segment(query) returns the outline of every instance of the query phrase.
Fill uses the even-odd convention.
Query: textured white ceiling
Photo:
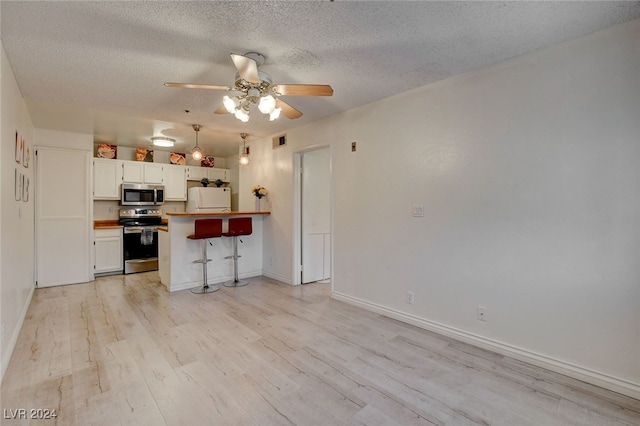
[[[226,156],[237,152],[241,132],[250,133],[249,139],[270,135],[444,78],[494,64],[519,55],[640,17],[640,2],[342,2],[0,2],[2,42],[36,127],[94,133],[96,141],[107,141],[128,146],[145,146],[153,135],[163,134],[179,139],[178,149],[189,150],[196,138],[190,124],[201,123],[200,142],[211,155]],[[275,83],[331,84],[335,92],[333,97],[285,97],[286,101],[305,114],[295,122],[284,118],[271,123],[254,109],[250,123],[241,123],[232,116],[212,115],[226,92],[167,88],[163,82],[187,82],[231,86],[236,72],[228,54],[258,51],[267,57],[261,70],[270,73]]]

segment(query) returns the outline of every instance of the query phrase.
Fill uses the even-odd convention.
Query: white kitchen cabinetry
[[[94,180],[93,185],[93,198],[96,200],[119,200],[121,196],[120,191],[120,184],[122,180],[122,162],[117,160],[109,159],[105,159],[93,158],[93,176]]]
[[[183,201],[187,200],[187,167],[178,165],[164,165],[164,172],[165,198],[166,201]]]
[[[144,183],[149,184],[163,184],[163,172],[164,166],[168,166],[168,165],[149,163],[144,163]]]
[[[225,182],[229,182],[230,178],[230,169],[215,168],[211,168],[194,166],[187,166],[187,180],[198,181],[206,177],[213,183],[215,180],[219,179]]]
[[[208,179],[212,182],[213,182],[218,179],[222,180],[224,182],[229,182],[230,180],[230,170],[226,169],[216,168],[209,168],[207,173],[208,175]]]
[[[94,229],[95,241],[94,240],[95,261],[94,274],[122,273],[123,269],[123,232],[122,228],[111,228],[107,229]]]
[[[208,178],[207,173],[208,168],[201,167],[197,166],[187,166],[187,179],[190,180],[195,181],[199,181],[204,178]]]
[[[144,175],[144,163],[140,162],[124,161],[122,163],[122,182],[131,183],[143,183]]]
[[[163,164],[148,163],[133,161],[122,161],[122,182],[129,183],[161,184],[163,183]]]

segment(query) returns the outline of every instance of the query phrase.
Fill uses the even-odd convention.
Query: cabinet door
[[[196,166],[188,166],[187,169],[187,179],[190,180],[200,181],[202,179],[206,177],[208,178],[207,170],[210,170],[207,168]]]
[[[187,184],[186,178],[187,170],[185,166],[175,165],[168,165],[164,167],[165,200],[170,201],[185,201],[187,198]]]
[[[99,230],[95,230],[95,264],[94,273],[98,274],[101,273],[123,271],[123,248],[122,229],[111,229]]]
[[[120,186],[122,169],[120,161],[107,159],[93,159],[93,198],[99,200],[120,200]]]
[[[208,179],[212,182],[213,182],[218,179],[222,180],[224,182],[228,182],[227,171],[227,169],[212,168],[208,168]]]
[[[140,162],[124,161],[122,164],[123,175],[122,182],[133,183],[143,183],[144,173],[144,169],[143,167],[144,163]]]
[[[144,163],[144,183],[149,184],[163,184],[163,165],[159,164],[148,163]]]

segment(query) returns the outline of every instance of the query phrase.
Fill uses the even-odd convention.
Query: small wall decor
[[[29,198],[29,178],[25,175],[23,175],[22,192],[22,201],[24,202],[28,202]]]
[[[14,190],[15,194],[15,198],[16,202],[21,200],[22,192],[22,175],[18,170],[16,167],[15,172],[14,183],[15,188]]]
[[[151,162],[155,161],[154,160],[154,152],[155,151],[142,148],[137,148],[136,151],[135,157],[136,161]]]
[[[23,152],[22,165],[26,168],[30,167],[29,166],[30,158],[30,149],[29,145],[25,142],[24,141],[23,148]]]
[[[23,152],[22,154],[23,146],[23,140],[21,136],[18,131],[16,131],[15,136],[15,159],[16,163],[20,163],[22,160]]]
[[[276,136],[272,138],[272,148],[274,149],[282,147],[287,145],[287,135],[285,134],[281,134],[283,135]]]
[[[186,163],[186,158],[185,153],[181,153],[171,152],[170,155],[170,163],[172,164],[185,165]]]
[[[203,156],[203,157],[201,161],[201,167],[206,167],[210,168],[214,167],[214,157],[212,156]]]
[[[105,144],[99,144],[98,143],[96,156],[99,158],[116,159],[117,157],[117,145]]]

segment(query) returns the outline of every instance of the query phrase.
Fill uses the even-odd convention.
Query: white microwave
[[[121,205],[126,206],[141,206],[162,205],[164,202],[164,191],[165,189],[163,185],[130,184],[122,184],[121,195]]]

